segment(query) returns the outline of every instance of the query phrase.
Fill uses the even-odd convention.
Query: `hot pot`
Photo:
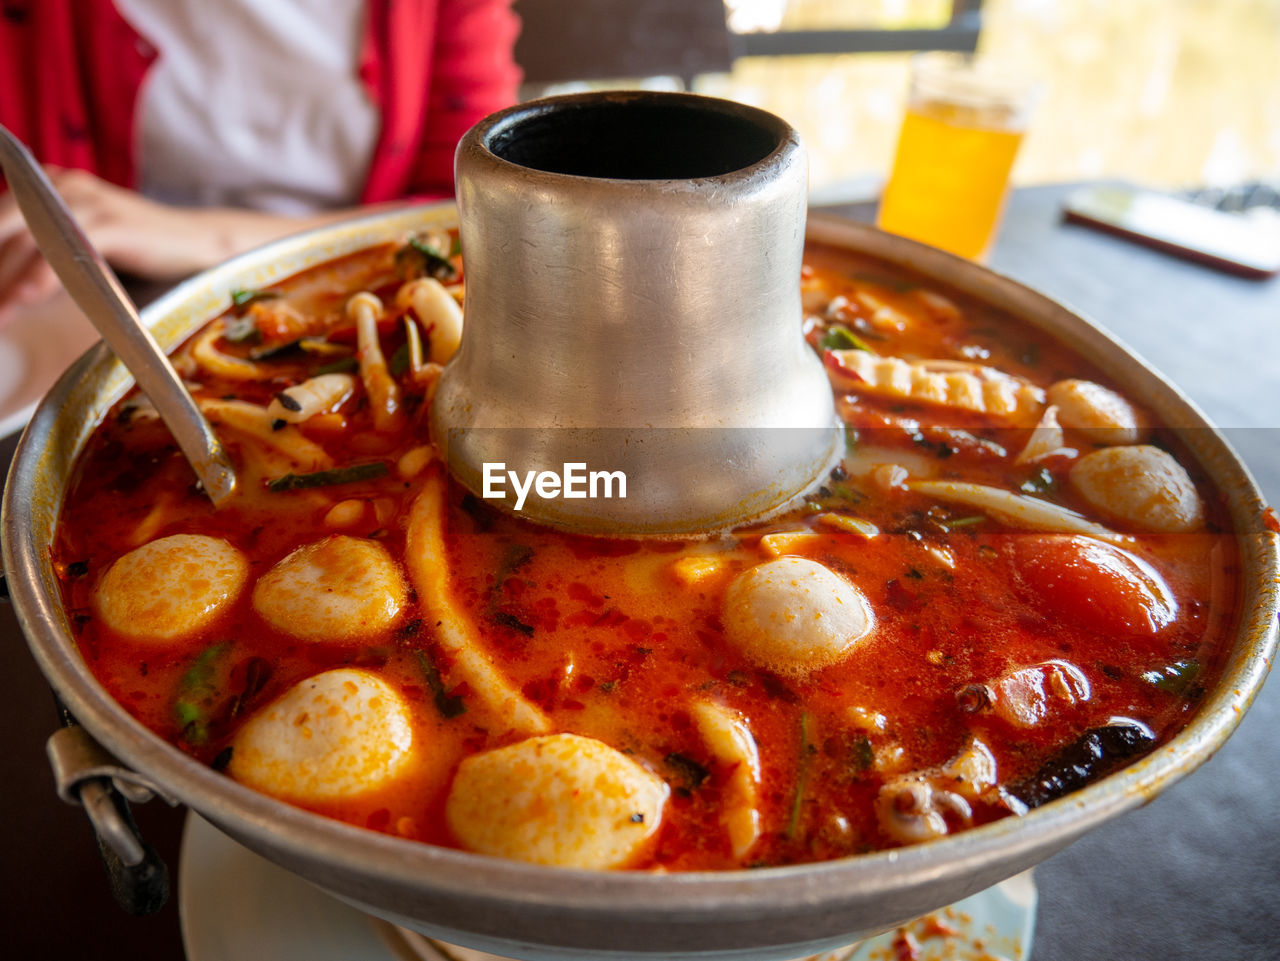
[[[1045,296],[962,259],[847,221],[812,215],[807,228],[808,239],[881,258],[973,296],[1059,338],[1128,389],[1157,419],[1180,430],[1191,453],[1226,497],[1240,540],[1243,591],[1233,645],[1221,677],[1183,732],[1145,758],[1083,790],[1035,810],[934,842],[831,862],[736,872],[659,875],[543,868],[400,840],[323,818],[256,793],[186,756],[139,725],[99,687],[80,658],[61,604],[48,550],[75,458],[99,418],[131,386],[128,374],[102,344],[74,364],[40,405],[19,446],[5,490],[2,516],[4,564],[15,608],[34,655],[58,695],[90,734],[138,778],[195,810],[231,837],[363,911],[446,941],[516,958],[790,958],[847,943],[967,896],[1045,859],[1092,828],[1145,802],[1207,760],[1232,732],[1266,676],[1276,648],[1280,568],[1275,537],[1259,523],[1265,506],[1251,477],[1225,441],[1182,394],[1103,331]],[[228,290],[263,286],[323,260],[456,218],[451,204],[386,212],[289,238],[232,260],[175,288],[143,313],[162,345],[172,347],[225,308]]]

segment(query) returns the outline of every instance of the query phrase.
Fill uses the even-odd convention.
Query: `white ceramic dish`
[[[187,815],[180,857],[177,891],[186,961],[439,961],[497,961],[493,956],[449,946],[440,948],[426,938],[366,915],[243,847],[192,812]],[[1029,870],[905,927],[920,949],[920,961],[978,961],[995,957],[1019,961],[1029,958],[1038,896]],[[837,950],[820,956],[821,961],[880,961],[895,957],[895,931],[864,941],[852,954]]]

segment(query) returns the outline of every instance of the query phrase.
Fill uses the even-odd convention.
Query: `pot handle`
[[[167,901],[169,893],[169,872],[159,853],[142,838],[129,806],[129,801],[143,802],[158,794],[172,805],[177,802],[160,792],[151,782],[125,767],[91,737],[59,701],[58,708],[64,727],[48,738],[46,749],[54,775],[58,795],[66,802],[82,806],[91,824],[112,892],[118,904],[132,915],[147,915],[158,911]]]

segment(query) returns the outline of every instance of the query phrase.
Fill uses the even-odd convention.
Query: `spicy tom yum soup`
[[[658,871],[721,869],[815,861],[926,841],[1050,802],[1150,751],[1181,728],[1218,670],[1239,592],[1237,551],[1223,503],[1167,429],[1062,345],[976,302],[851,252],[811,245],[801,277],[803,336],[824,362],[847,437],[843,460],[794,507],[763,522],[687,541],[589,538],[537,527],[452,483],[426,430],[437,376],[459,343],[466,278],[455,235],[442,229],[371,247],[264,289],[231,291],[233,306],[178,350],[174,362],[235,459],[241,489],[215,512],[153,408],[136,392],[119,401],[92,437],[73,475],[53,554],[82,656],[97,679],[142,724],[233,780],[323,815],[413,840],[549,865]]]

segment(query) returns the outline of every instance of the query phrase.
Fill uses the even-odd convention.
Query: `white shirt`
[[[134,135],[141,193],[160,201],[191,206],[227,205],[295,215],[358,202],[378,132],[379,116],[357,74],[366,12],[364,0],[115,0],[119,11],[160,54],[143,84]]]

